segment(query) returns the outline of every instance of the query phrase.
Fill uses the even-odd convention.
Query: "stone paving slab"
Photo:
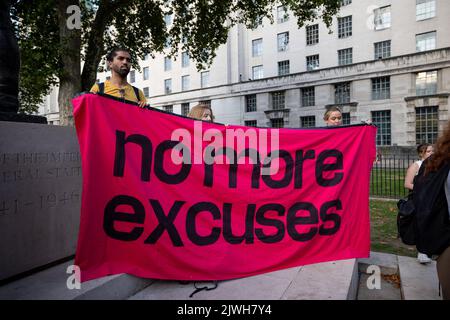
[[[74,264],[72,260],[53,267],[0,287],[0,300],[61,300],[84,299],[124,299],[148,286],[148,285],[155,280],[139,278],[125,274],[113,275],[85,282],[81,284],[81,289],[68,290],[67,285],[67,280],[71,274],[66,273],[67,267]]]
[[[443,300],[439,297],[438,280],[435,261],[433,261],[429,264],[424,265],[419,263],[416,258],[402,256],[398,256],[399,266],[399,270],[401,281],[403,298],[406,300]]]

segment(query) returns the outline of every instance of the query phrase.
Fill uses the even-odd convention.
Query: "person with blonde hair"
[[[325,111],[324,116],[323,118],[327,126],[337,126],[342,125],[342,112],[340,108],[336,106],[332,106]]]
[[[214,118],[214,116],[211,107],[205,104],[200,103],[192,108],[188,114],[187,117],[193,118],[193,119],[206,121],[213,122]]]

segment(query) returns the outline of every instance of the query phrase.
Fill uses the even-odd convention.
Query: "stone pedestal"
[[[49,126],[38,124],[7,122],[0,122],[0,281],[20,274],[75,254],[79,225],[82,174],[78,142],[74,127]]]

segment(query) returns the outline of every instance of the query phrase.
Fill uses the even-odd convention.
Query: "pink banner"
[[[82,159],[83,185],[80,229],[75,263],[80,267],[82,281],[119,273],[126,273],[146,278],[188,280],[220,280],[244,277],[296,266],[343,259],[368,257],[370,248],[369,206],[368,201],[370,172],[375,156],[376,127],[366,125],[326,128],[300,129],[272,129],[222,125],[194,120],[153,109],[149,110],[94,94],[85,94],[73,100],[75,121]]]

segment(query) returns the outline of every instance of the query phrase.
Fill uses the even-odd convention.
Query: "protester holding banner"
[[[131,85],[127,81],[127,76],[130,71],[131,65],[131,55],[128,49],[120,48],[115,48],[106,55],[108,67],[111,71],[111,79],[104,82],[105,83],[94,84],[90,91],[94,93],[102,93],[123,99],[138,103],[139,107],[143,108],[147,103],[145,96],[143,91]]]
[[[328,108],[325,113],[324,115],[324,119],[327,126],[337,126],[342,125],[342,113],[340,108],[336,106],[331,106],[333,107]]]
[[[192,108],[187,116],[194,119],[208,121],[213,122],[214,118],[214,116],[211,107],[205,104],[198,104]]]

